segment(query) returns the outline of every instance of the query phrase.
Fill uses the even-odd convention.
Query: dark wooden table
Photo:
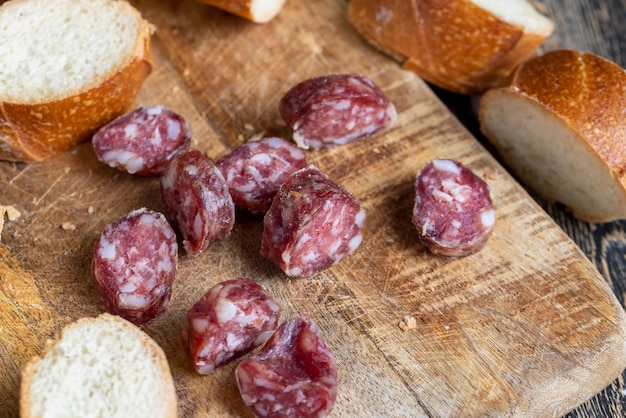
[[[543,46],[539,52],[565,48],[591,52],[613,61],[625,69],[626,65],[626,0],[543,0],[534,2],[555,22],[555,30],[552,36]],[[600,224],[591,224],[577,220],[563,210],[561,206],[547,203],[533,195],[550,216],[557,222],[595,265],[612,288],[622,306],[626,308],[626,220]],[[600,393],[567,415],[568,418],[606,417],[626,417],[626,370],[621,376]],[[489,148],[488,144],[479,131],[476,110],[479,98],[456,95],[434,88],[439,97],[446,103],[471,132]]]

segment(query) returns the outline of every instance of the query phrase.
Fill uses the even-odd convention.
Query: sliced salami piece
[[[458,257],[466,256],[478,251],[486,244],[494,227],[496,215],[489,192],[488,184],[459,162],[445,159],[437,159],[428,163],[416,176],[415,190],[416,194],[413,212],[413,221],[422,240],[432,253],[443,256]]]
[[[279,104],[279,113],[293,132],[293,139],[299,147],[306,149],[329,147],[348,143],[360,138],[380,131],[392,125],[398,119],[395,107],[375,83],[365,76],[354,74],[336,74],[309,79],[294,86],[284,95]]]
[[[177,268],[178,248],[175,233],[163,214],[142,208],[134,211],[110,224],[101,232],[94,246],[92,258],[92,273],[98,294],[106,312],[120,316],[138,325],[143,325],[153,320],[167,309],[172,293],[172,286]]]
[[[237,277],[217,284],[208,291],[187,313],[187,322],[180,335],[181,342],[192,361],[199,374],[208,374],[217,368],[241,356],[266,342],[277,327],[280,314],[280,307],[264,290],[260,285],[248,278]]]
[[[140,107],[116,119],[99,130],[92,138],[92,145],[98,159],[112,167],[131,174],[146,175],[157,175],[163,172],[172,159],[186,152],[189,148],[192,134],[190,125],[187,120],[180,115],[162,106],[158,105]]]
[[[362,232],[365,220],[365,213],[356,198],[342,186],[334,182],[312,165],[296,172],[286,180],[280,188],[264,218],[264,227],[262,235],[262,254],[280,267],[288,276],[299,277],[306,277],[334,265],[356,249],[362,241]]]
[[[276,331],[261,350],[256,354],[242,361],[235,370],[237,384],[244,402],[256,417],[293,418],[322,418],[328,416],[336,402],[338,383],[336,361],[326,344],[318,329],[310,317],[306,315],[285,321]]]
[[[233,202],[228,187],[220,170],[206,157],[199,151],[193,150],[173,160],[160,178],[161,195],[167,215],[172,221],[183,237],[183,245],[187,253],[192,256],[198,255],[207,248],[210,243],[229,235],[234,225],[235,215]]]
[[[275,194],[289,175],[307,165],[304,152],[291,143],[281,138],[272,137],[246,143],[242,145],[218,160],[216,164],[220,169],[225,178],[234,202],[237,207],[245,209],[252,213],[258,213],[267,211]]]

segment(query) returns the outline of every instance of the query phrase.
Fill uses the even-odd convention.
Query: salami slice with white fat
[[[262,254],[281,268],[288,276],[299,277],[306,277],[336,264],[356,249],[362,241],[362,232],[365,220],[365,212],[355,197],[344,187],[334,182],[312,165],[293,173],[281,186],[264,218],[264,227],[262,235]]]
[[[295,85],[284,95],[279,104],[279,111],[283,119],[292,130],[294,142],[301,148],[320,148],[346,144],[360,138],[373,134],[391,126],[397,119],[396,109],[379,87],[370,78],[356,74],[334,74],[309,79]]]
[[[170,300],[177,267],[178,249],[175,232],[161,213],[141,208],[130,213],[107,226],[100,234],[94,246],[92,258],[92,273],[98,294],[107,312],[120,316],[138,325],[143,325],[153,320],[167,309]]]
[[[256,417],[293,418],[322,418],[328,416],[335,404],[338,388],[338,381],[336,361],[315,324],[309,316],[305,315],[300,317],[287,320],[281,325],[258,353],[244,360],[237,366],[235,373],[238,387],[244,402]]]
[[[201,374],[209,374],[217,368],[243,355],[266,342],[277,327],[280,314],[280,307],[264,290],[260,285],[248,278],[236,277],[214,285],[188,312],[186,324],[180,335],[181,342],[191,359],[196,370]]]
[[[436,159],[428,163],[416,176],[415,189],[416,194],[413,212],[413,221],[423,242],[434,254],[453,257],[467,256],[480,250],[486,244],[494,227],[496,214],[490,196],[488,184],[459,162],[447,159]]]
[[[182,116],[160,105],[139,107],[133,111],[119,117],[100,129],[92,138],[92,145],[98,159],[112,167],[131,174],[144,175],[157,175],[163,172],[172,159],[186,152],[189,148],[192,134],[189,122]]]
[[[187,253],[192,256],[196,256],[206,249],[211,242],[224,238],[229,235],[234,225],[235,217],[235,208],[228,187],[220,170],[205,156],[199,151],[193,150],[173,160],[161,177],[160,183],[161,189],[161,196],[166,213],[183,237],[183,245]]]
[[[307,166],[306,157],[303,151],[291,143],[281,138],[271,137],[245,143],[218,160],[216,164],[221,171],[225,178],[235,205],[252,213],[259,213],[267,211],[280,185],[294,172]]]

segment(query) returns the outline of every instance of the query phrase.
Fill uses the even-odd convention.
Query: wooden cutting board
[[[206,377],[196,374],[177,340],[187,311],[214,283],[235,276],[253,277],[281,303],[285,318],[307,313],[316,321],[337,359],[340,379],[339,395],[332,416],[361,417],[560,416],[607,386],[626,367],[625,314],[597,271],[568,237],[459,123],[422,81],[367,45],[347,23],[344,0],[288,1],[278,18],[265,25],[253,24],[190,0],[133,2],[158,29],[153,39],[154,71],[141,91],[137,104],[164,104],[189,118],[194,131],[193,146],[215,159],[249,139],[265,135],[289,135],[277,112],[279,99],[293,84],[316,75],[352,72],[368,75],[384,90],[399,110],[398,123],[385,133],[341,147],[308,153],[308,159],[358,197],[367,212],[364,242],[355,253],[333,268],[306,279],[289,279],[260,255],[261,219],[240,217],[230,237],[212,245],[196,259],[182,253],[170,310],[144,329],[165,349],[176,383],[181,417],[249,417],[236,388],[233,363]],[[0,416],[16,417],[20,367],[69,321],[102,313],[90,275],[91,249],[99,232],[109,223],[139,206],[162,211],[157,179],[124,175],[97,162],[89,143],[37,165],[0,162],[0,204],[12,205],[22,212],[19,219],[4,224],[0,256]],[[453,260],[430,255],[419,241],[411,221],[414,175],[428,160],[438,157],[459,159],[489,183],[499,218],[488,246],[474,256]],[[397,325],[406,315],[416,319],[416,327],[405,332]]]

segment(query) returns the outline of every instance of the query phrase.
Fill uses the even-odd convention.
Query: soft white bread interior
[[[97,129],[130,109],[143,82],[152,69],[150,54],[150,38],[153,28],[126,0],[11,0],[0,7],[0,102],[0,159],[19,161],[37,161],[55,155],[89,139]]]
[[[480,128],[508,166],[520,180],[548,201],[562,203],[578,218],[591,222],[603,222],[626,218],[626,72],[616,64],[592,54],[560,49],[529,60],[517,69],[507,86],[491,89],[482,96],[479,107]]]
[[[505,78],[523,61],[532,55],[537,48],[552,34],[554,24],[551,20],[536,10],[528,0],[451,0],[438,2],[422,0],[350,0],[348,7],[348,19],[360,34],[373,45],[402,62],[406,68],[414,72],[427,81],[441,88],[461,94],[478,94],[495,85]]]
[[[83,318],[65,327],[59,339],[50,342],[40,357],[35,357],[26,364],[22,370],[20,385],[20,414],[21,418],[88,417],[151,417],[177,417],[177,400],[172,377],[165,355],[159,346],[144,332],[134,325],[118,316],[103,314],[95,318]]]
[[[282,9],[286,0],[198,0],[199,2],[208,4],[256,23],[266,23],[273,19]]]

